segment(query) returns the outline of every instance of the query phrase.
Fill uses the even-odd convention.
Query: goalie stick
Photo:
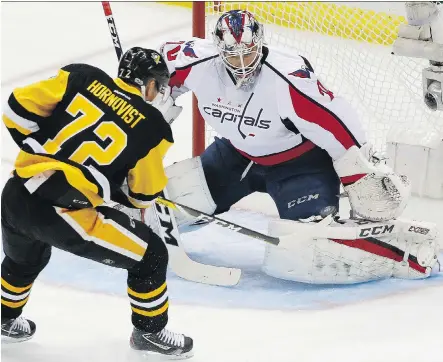
[[[163,240],[167,246],[170,260],[169,265],[176,275],[184,279],[207,284],[223,286],[231,286],[235,285],[239,282],[242,270],[234,268],[229,268],[203,264],[192,260],[185,252],[180,236],[175,218],[172,212],[168,209],[171,205],[164,206],[155,202],[155,212],[158,223],[160,227],[160,233]],[[109,2],[103,0],[102,4],[118,60],[122,57],[123,52],[115,24],[110,4]]]

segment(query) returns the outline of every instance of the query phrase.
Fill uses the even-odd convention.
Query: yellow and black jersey
[[[14,90],[4,108],[3,121],[21,150],[15,162],[15,174],[20,177],[31,192],[44,189],[43,194],[65,206],[74,207],[94,207],[114,199],[113,195],[118,195],[118,201],[122,202],[120,187],[127,180],[129,190],[124,195],[124,200],[133,207],[144,207],[165,187],[167,180],[163,166],[163,157],[173,141],[171,129],[159,111],[144,101],[139,90],[117,78],[113,79],[100,69],[84,64],[71,64],[60,69],[57,76]]]

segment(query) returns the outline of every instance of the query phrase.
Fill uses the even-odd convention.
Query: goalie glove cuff
[[[334,167],[343,184],[345,190],[348,195],[350,204],[353,211],[357,215],[366,219],[374,221],[390,220],[399,216],[405,208],[410,195],[411,189],[410,183],[406,177],[395,174],[379,157],[375,157],[369,145],[366,145],[360,149],[354,146],[347,150],[345,154],[339,159],[334,162]]]

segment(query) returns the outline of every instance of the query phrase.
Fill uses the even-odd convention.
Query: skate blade
[[[2,335],[1,338],[1,344],[12,344],[24,342],[30,340],[33,336],[26,337],[22,338],[15,338],[7,336]]]
[[[171,355],[163,354],[155,352],[139,350],[134,350],[133,348],[133,352],[140,356],[141,356],[145,359],[149,360],[150,362],[172,360],[182,360],[191,358],[194,354],[192,349],[191,351],[178,355]]]

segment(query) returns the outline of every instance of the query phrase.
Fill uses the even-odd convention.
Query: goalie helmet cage
[[[418,144],[426,143],[428,139],[443,133],[443,117],[441,112],[433,112],[427,109],[423,101],[422,90],[422,70],[428,66],[427,60],[391,55],[391,46],[396,38],[399,25],[406,22],[405,17],[397,14],[404,14],[404,2],[387,2],[374,5],[363,3],[356,7],[355,3],[291,2],[202,2],[194,1],[193,6],[193,36],[210,38],[215,22],[223,12],[235,9],[249,10],[265,27],[265,39],[267,44],[278,48],[286,52],[303,55],[310,61],[323,84],[337,95],[346,98],[356,110],[367,132],[369,141],[380,151],[386,151],[386,141],[398,139],[397,132],[404,130],[420,131],[421,140],[417,140]],[[215,132],[205,125],[194,98],[193,103],[193,156],[199,155],[212,140]]]

